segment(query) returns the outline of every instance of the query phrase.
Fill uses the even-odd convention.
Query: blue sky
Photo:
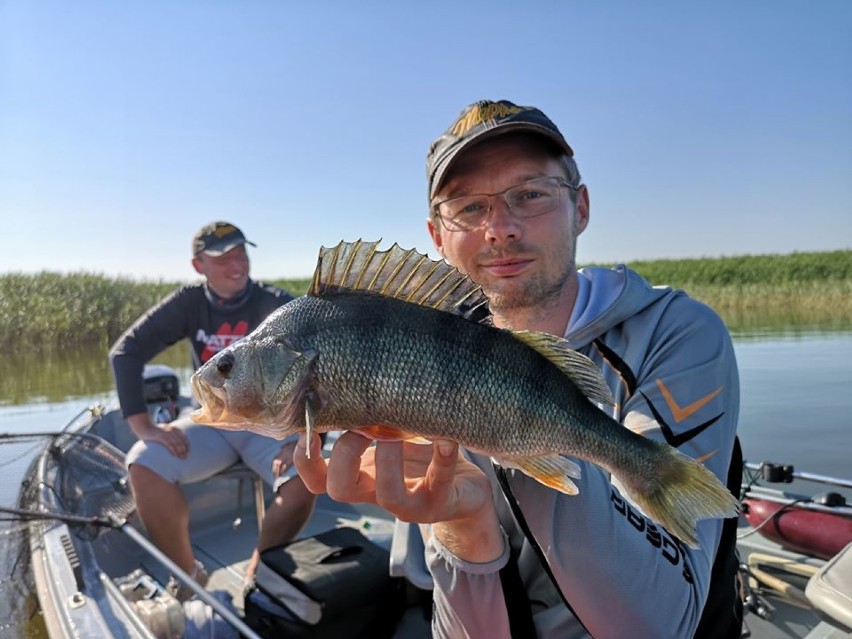
[[[7,0],[0,2],[0,214],[3,242],[0,271],[83,271],[150,279],[193,280],[189,243],[196,228],[213,219],[237,222],[259,246],[250,253],[256,278],[305,277],[311,274],[319,247],[362,237],[413,246],[434,255],[426,229],[425,151],[468,103],[487,97],[540,107],[557,123],[572,146],[591,196],[591,221],[579,244],[579,263],[852,248],[852,2],[841,0],[479,2],[210,1],[78,2]]]

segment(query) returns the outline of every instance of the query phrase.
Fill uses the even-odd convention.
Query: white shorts
[[[283,445],[296,440],[297,434],[283,440],[278,440],[246,431],[228,431],[193,423],[181,427],[189,441],[189,453],[185,459],[176,458],[161,443],[137,441],[126,454],[126,466],[139,463],[172,483],[187,484],[205,480],[241,460],[271,486],[276,482],[272,472],[272,462]]]

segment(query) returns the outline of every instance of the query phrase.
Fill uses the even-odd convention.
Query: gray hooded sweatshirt
[[[492,479],[495,501],[507,542],[502,557],[490,563],[475,564],[458,559],[432,535],[426,542],[426,562],[434,583],[433,636],[453,639],[510,637],[509,626],[499,571],[509,559],[509,544],[519,550],[518,569],[533,611],[538,637],[585,637],[584,626],[593,637],[691,637],[695,632],[707,597],[712,567],[724,520],[703,520],[697,526],[700,549],[689,549],[647,518],[619,492],[616,482],[601,468],[578,459],[583,475],[577,482],[579,494],[573,497],[546,487],[521,472],[507,469],[509,485],[533,534],[542,550],[563,594],[582,624],[568,611],[515,520],[487,458],[470,456]],[[733,450],[739,406],[739,381],[732,341],[722,321],[709,307],[671,288],[654,288],[631,269],[621,266],[614,269],[592,268],[579,271],[580,291],[565,336],[573,347],[597,362],[616,400],[608,412],[626,427],[649,438],[667,442],[702,463],[725,483]]]

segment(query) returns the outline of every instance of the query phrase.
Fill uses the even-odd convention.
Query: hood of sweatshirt
[[[579,284],[577,298],[568,325],[565,336],[575,350],[582,348],[618,324],[640,312],[661,298],[672,293],[671,287],[653,287],[635,271],[623,265],[619,265],[613,268],[588,267],[578,271]]]

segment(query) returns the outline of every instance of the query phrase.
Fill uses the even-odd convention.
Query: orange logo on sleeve
[[[660,379],[656,379],[656,383],[661,393],[673,416],[676,423],[681,422],[694,414],[719,394],[723,390],[723,386],[686,406],[682,407],[679,405],[670,392]]]

